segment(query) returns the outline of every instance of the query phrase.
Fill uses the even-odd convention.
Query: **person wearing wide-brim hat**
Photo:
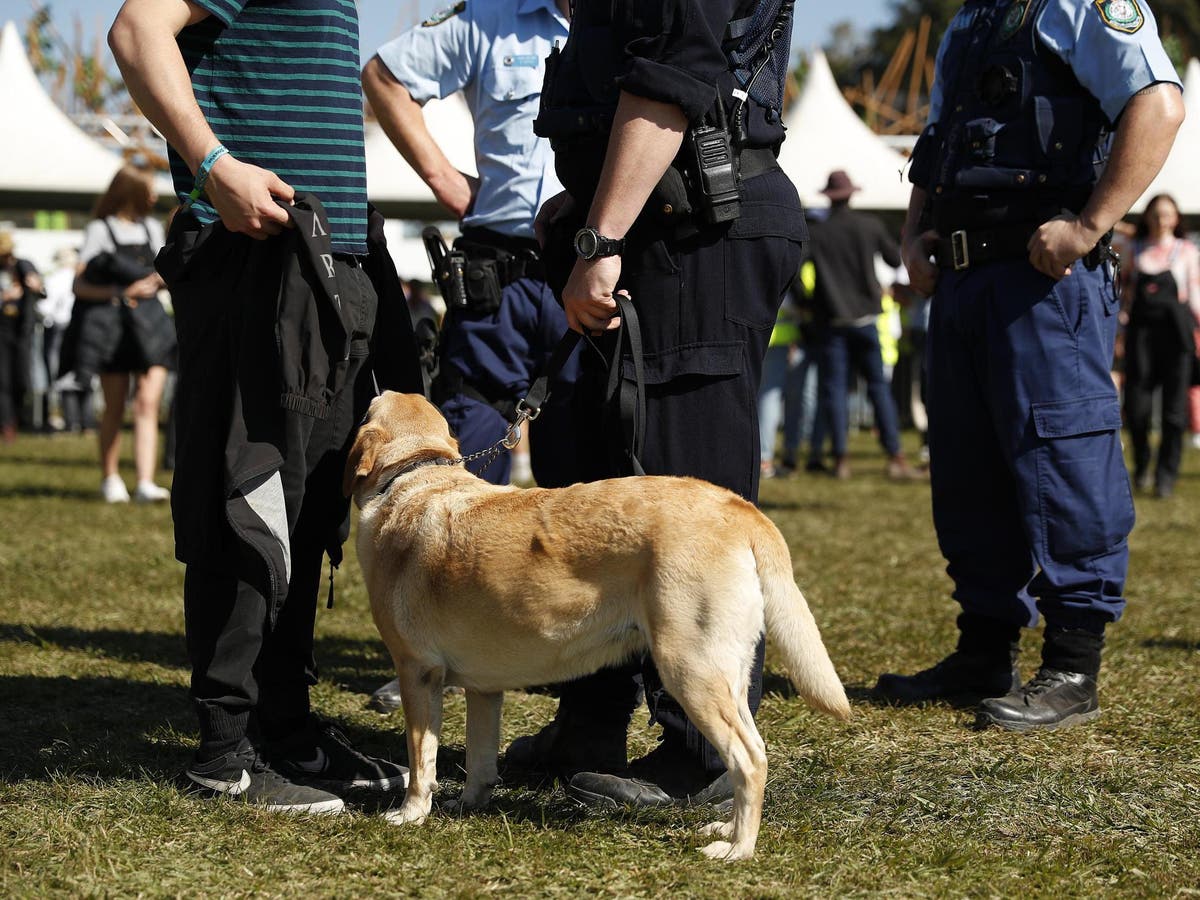
[[[882,289],[875,277],[874,255],[879,254],[893,268],[900,264],[899,246],[879,218],[849,208],[849,198],[859,189],[845,170],[832,171],[822,192],[832,202],[828,218],[813,227],[809,251],[816,271],[813,295],[816,352],[819,376],[819,402],[807,468],[811,471],[823,471],[822,449],[826,427],[832,440],[835,477],[849,478],[850,470],[847,456],[849,372],[858,371],[866,382],[882,446],[889,459],[884,473],[891,479],[923,477],[906,462],[900,446],[898,414],[883,367],[877,323],[881,310]]]
[[[826,185],[820,192],[834,202],[845,201],[849,199],[852,194],[862,190],[859,186],[854,184],[847,172],[843,170],[834,170],[829,174]]]

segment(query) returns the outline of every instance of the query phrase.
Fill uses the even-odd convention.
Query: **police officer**
[[[961,695],[984,697],[977,723],[1019,731],[1067,727],[1099,716],[1097,683],[1105,626],[1121,616],[1134,507],[1122,458],[1118,398],[1109,375],[1119,308],[1107,244],[1111,229],[1149,185],[1169,151],[1184,114],[1180,89],[1145,0],[968,0],[954,19],[939,51],[930,121],[913,153],[904,256],[914,287],[933,294],[929,339],[930,438],[934,522],[961,610],[957,650],[936,665],[911,676],[884,674],[875,686],[878,696],[891,702],[921,702]],[[1046,621],[1041,668],[1022,686],[1015,666],[1020,628],[1034,626],[1040,612]]]
[[[388,137],[440,201],[461,220],[462,236],[454,246],[467,254],[467,308],[448,310],[441,336],[441,370],[432,390],[466,456],[492,446],[505,435],[515,408],[567,329],[565,316],[545,282],[533,225],[537,207],[560,190],[549,143],[533,134],[545,61],[555,40],[561,43],[568,34],[569,0],[531,0],[519,4],[498,0],[469,0],[445,9],[380,48],[363,70],[363,89]],[[579,365],[572,357],[558,373],[547,409],[530,432],[533,473],[540,487],[561,487],[576,480],[570,421],[570,389]],[[464,175],[450,163],[427,129],[420,105],[463,89],[475,126],[475,153],[479,179]],[[370,705],[383,711],[401,708],[398,682],[393,680],[373,693]],[[480,474],[494,484],[509,482],[511,457],[501,453]]]
[[[602,449],[586,461],[588,479],[629,474],[628,418],[604,403],[605,365],[621,322],[616,294],[629,296],[640,323],[641,353],[626,353],[622,372],[635,372],[634,354],[643,361],[645,416],[639,460],[645,473],[699,476],[755,500],[759,476],[756,402],[763,359],[779,306],[800,260],[805,225],[796,190],[774,161],[783,136],[780,113],[791,31],[790,2],[577,1],[566,46],[550,59],[537,130],[552,139],[558,173],[568,192],[542,210],[548,264],[571,328],[596,336],[599,353],[585,352],[577,405],[582,447]],[[663,805],[684,797],[717,802],[732,795],[719,758],[648,668],[642,674],[652,716],[664,729],[659,748],[625,769],[625,734],[638,692],[632,670],[610,670],[564,687],[556,722],[534,738],[519,739],[507,756],[547,766],[569,777],[568,790],[581,800],[603,804]],[[756,709],[761,693],[761,652],[751,686],[751,709]],[[614,396],[631,399],[623,387]]]

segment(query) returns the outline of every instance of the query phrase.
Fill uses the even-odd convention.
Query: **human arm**
[[[208,11],[188,0],[126,0],[109,31],[108,41],[132,99],[178,153],[192,172],[197,173],[204,159],[220,143],[198,106],[176,37],[183,28],[199,23],[210,15]],[[288,215],[276,205],[276,197],[290,203],[295,192],[273,172],[242,162],[227,154],[215,162],[204,190],[227,229],[261,239],[279,232],[288,222]]]
[[[471,208],[478,188],[478,179],[461,172],[451,164],[428,130],[421,107],[406,87],[398,81],[381,58],[376,54],[365,66],[362,73],[363,89],[382,128],[398,151],[434,193],[436,199],[458,219],[463,218]]]
[[[930,260],[938,238],[937,232],[933,230],[921,231],[921,220],[928,197],[924,189],[914,184],[902,232],[901,256],[908,273],[911,286],[924,296],[930,296],[934,293],[939,275],[938,268]]]
[[[655,186],[679,151],[688,122],[680,107],[622,91],[618,105],[597,190],[587,217],[587,223],[609,238],[623,239],[644,206]],[[588,260],[577,260],[562,294],[569,327],[575,330],[600,331],[617,326],[620,320],[613,319],[617,308],[613,295],[621,273],[621,260],[619,255]]]
[[[1200,250],[1190,241],[1184,238],[1186,242],[1184,250],[1187,262],[1186,289],[1186,297],[1194,316],[1200,324]]]
[[[1070,274],[1070,265],[1091,250],[1105,233],[1115,225],[1149,186],[1167,158],[1185,114],[1181,92],[1172,84],[1158,82],[1134,94],[1127,103],[1117,126],[1107,167],[1079,215],[1063,214],[1043,224],[1031,238],[1028,245],[1031,265],[1056,280]]]

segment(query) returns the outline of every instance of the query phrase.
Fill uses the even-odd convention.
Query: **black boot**
[[[978,727],[994,726],[1018,732],[1061,729],[1093,720],[1100,715],[1097,681],[1104,638],[1102,622],[1095,627],[1067,629],[1047,624],[1042,655],[1042,667],[1031,681],[1003,697],[986,700],[981,704],[976,723]]]
[[[909,676],[892,673],[881,674],[872,692],[875,699],[898,705],[906,705],[942,701],[973,701],[980,698],[1002,696],[1020,686],[1020,677],[1016,665],[1019,648],[1020,626],[964,612],[957,619],[960,634],[956,650],[932,667]]]
[[[566,785],[566,793],[585,805],[611,808],[628,807],[658,807],[672,805],[711,805],[722,811],[731,808],[733,793],[732,782],[725,768],[708,770],[699,756],[687,750],[680,742],[667,739],[647,755],[632,762],[626,771],[618,775],[585,771],[574,775]]]
[[[501,760],[507,771],[557,776],[566,780],[579,771],[609,773],[625,771],[627,764],[626,737],[631,714],[614,707],[584,710],[562,701],[553,721],[536,733],[514,739]]]

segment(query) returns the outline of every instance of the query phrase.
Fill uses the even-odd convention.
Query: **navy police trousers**
[[[448,321],[442,339],[447,344],[442,364],[455,367],[463,378],[489,397],[505,397],[515,402],[525,397],[531,384],[541,373],[567,328],[565,314],[544,281],[521,277],[503,288],[499,309],[484,315],[459,314]],[[541,487],[562,487],[579,480],[575,473],[574,435],[571,422],[571,394],[578,372],[578,351],[567,362],[552,385],[551,397],[530,432],[531,463],[535,480]],[[440,404],[464,456],[492,447],[505,435],[509,424],[495,408],[479,399],[459,393]],[[504,451],[483,469],[486,458],[467,466],[493,484],[508,484],[512,459]]]
[[[1090,270],[1077,261],[1070,275],[1056,283],[1022,259],[988,264],[961,272],[943,271],[932,303],[929,333],[929,431],[934,522],[957,600],[966,611],[1024,626],[1036,624],[1039,609],[1049,623],[1066,628],[1117,620],[1123,609],[1128,556],[1127,537],[1134,523],[1132,496],[1122,454],[1118,396],[1110,374],[1119,304],[1108,264]]]

